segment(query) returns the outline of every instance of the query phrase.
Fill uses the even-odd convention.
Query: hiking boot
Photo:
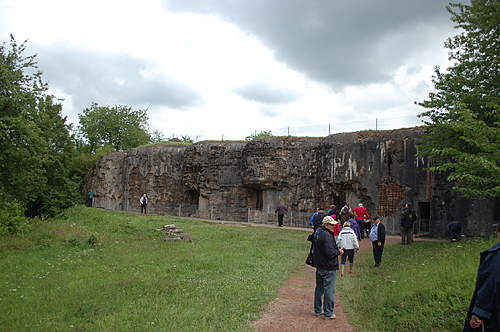
[[[312,314],[316,317],[319,317],[324,314],[322,313],[314,313]]]
[[[328,320],[333,319],[337,318],[336,317],[336,316],[337,315],[333,314],[330,316],[324,316],[324,319]]]

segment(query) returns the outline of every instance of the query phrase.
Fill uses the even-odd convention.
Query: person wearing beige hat
[[[334,301],[336,272],[339,268],[338,259],[338,254],[343,255],[343,250],[338,248],[333,235],[333,230],[336,224],[333,218],[326,216],[323,220],[322,227],[317,229],[314,234],[313,241],[313,247],[314,265],[316,268],[316,285],[314,295],[314,314],[319,317],[323,313],[325,319],[332,319],[336,317],[334,313]]]

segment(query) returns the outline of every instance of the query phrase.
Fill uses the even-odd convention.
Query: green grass
[[[442,243],[418,242],[408,246],[394,245],[386,246],[381,267],[373,268],[373,256],[371,251],[360,255],[353,275],[342,279],[338,284],[338,291],[352,323],[360,332],[405,331],[440,331],[461,331],[475,283],[475,277],[479,260],[479,252],[488,248],[497,241],[492,239],[471,239],[455,243]]]
[[[67,210],[57,219],[37,223],[22,235],[0,238],[0,331],[56,331],[79,330],[101,331],[148,330],[190,331],[237,331],[252,330],[250,324],[276,295],[279,287],[303,262],[308,246],[304,232],[256,227],[233,227],[170,217],[147,217],[78,206]],[[168,223],[173,223],[193,236],[193,242],[165,242],[162,233],[154,230]],[[94,247],[87,242],[92,235],[98,240]]]

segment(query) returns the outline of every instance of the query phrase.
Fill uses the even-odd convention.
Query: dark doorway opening
[[[255,193],[255,201],[256,199],[255,208],[258,210],[263,210],[263,194],[262,190],[256,190]]]
[[[189,190],[185,192],[186,202],[187,204],[192,205],[198,205],[200,192],[195,190]]]
[[[423,233],[428,233],[430,230],[430,202],[418,202],[418,210],[417,215],[419,220],[419,224],[417,226],[415,231],[420,233],[425,232]]]

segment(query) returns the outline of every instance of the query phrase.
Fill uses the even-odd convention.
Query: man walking
[[[277,213],[278,217],[278,225],[279,227],[283,227],[283,222],[284,214],[289,211],[287,209],[280,201],[276,207],[275,214]]]
[[[313,250],[314,262],[316,269],[316,284],[314,296],[314,314],[319,317],[323,311],[324,319],[332,319],[336,318],[334,312],[334,297],[336,281],[336,272],[339,268],[338,259],[338,254],[343,255],[343,250],[339,249],[334,238],[333,231],[335,225],[333,218],[328,216],[323,219],[323,225],[315,231],[313,241]]]
[[[385,226],[381,222],[380,217],[377,216],[373,218],[373,225],[370,231],[369,237],[372,243],[373,253],[375,263],[374,267],[380,266],[382,258],[383,250],[385,242],[385,237],[386,233],[385,230]]]
[[[481,331],[488,332],[496,332],[500,331],[500,221],[493,225],[496,229],[498,243],[480,254],[480,263],[478,269],[475,288],[465,322],[463,332]]]
[[[141,210],[141,214],[147,214],[147,210],[148,198],[146,193],[144,193],[142,197],[140,199]]]
[[[401,227],[402,245],[410,245],[413,241],[414,224],[417,217],[415,213],[412,209],[410,203],[406,203],[402,211],[401,218]]]

